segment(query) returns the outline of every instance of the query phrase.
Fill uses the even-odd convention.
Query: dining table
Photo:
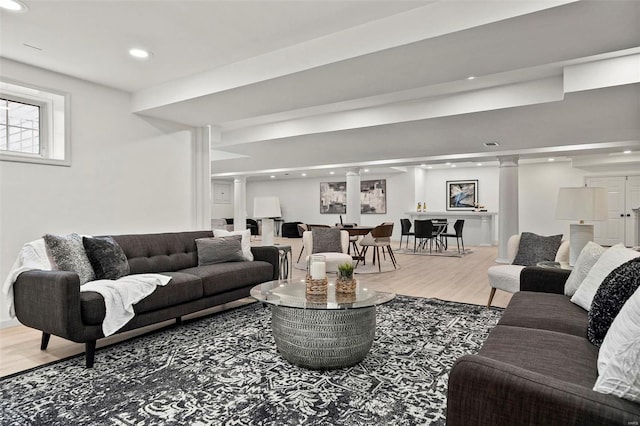
[[[364,257],[362,251],[358,249],[357,242],[355,241],[351,241],[351,237],[358,236],[362,236],[366,235],[370,232],[376,227],[372,226],[342,226],[341,229],[346,231],[349,233],[350,241],[352,244],[355,252],[352,256],[353,260],[359,261],[364,261]],[[351,247],[349,247],[348,253],[351,254],[350,251]]]

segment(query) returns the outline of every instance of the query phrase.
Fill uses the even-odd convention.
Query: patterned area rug
[[[85,369],[82,355],[2,379],[0,383],[2,424],[104,424],[127,425],[157,424],[258,425],[445,425],[446,395],[448,372],[458,357],[477,351],[501,315],[502,310],[430,299],[399,296],[393,301],[378,307],[376,337],[371,351],[363,362],[353,367],[331,371],[312,371],[289,365],[277,352],[271,333],[269,308],[256,303],[114,345],[97,351],[95,369]]]

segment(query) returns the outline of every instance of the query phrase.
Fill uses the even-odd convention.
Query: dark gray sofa
[[[521,273],[521,291],[514,295],[498,324],[492,331],[478,354],[460,357],[454,365],[449,375],[447,409],[447,425],[546,425],[630,425],[640,423],[640,404],[592,390],[598,375],[597,367],[598,349],[587,340],[587,312],[574,304],[562,293],[569,271],[527,266]]]
[[[255,261],[229,262],[199,267],[195,239],[213,237],[212,231],[195,231],[191,232],[112,236],[125,252],[129,265],[131,274],[160,273],[173,277],[166,286],[156,288],[153,293],[134,305],[135,317],[117,332],[123,332],[174,318],[178,324],[182,316],[249,296],[251,287],[263,282],[278,279],[279,252],[276,247],[251,247]],[[80,292],[80,282],[76,272],[35,270],[20,274],[14,285],[14,300],[16,315],[22,324],[43,331],[41,349],[46,349],[51,334],[79,343],[86,343],[86,367],[93,367],[96,340],[104,337],[101,326],[105,315],[104,298],[97,292]]]

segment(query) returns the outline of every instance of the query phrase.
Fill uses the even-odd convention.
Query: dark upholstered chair
[[[456,238],[458,252],[461,253],[460,248],[462,244],[462,253],[464,253],[464,243],[462,233],[464,225],[464,220],[456,220],[454,227],[454,233],[449,233],[448,230],[440,234],[441,239],[443,242],[446,250],[448,243],[448,238]]]
[[[298,225],[303,223],[301,222],[286,222],[282,224],[282,237],[293,238],[302,238],[302,234],[299,231]]]
[[[246,229],[250,230],[251,235],[259,235],[257,222],[253,219],[246,219]],[[234,223],[234,219],[232,218],[225,218],[226,221],[228,225],[233,225]]]
[[[405,236],[407,237],[406,248],[408,248],[408,245],[409,239],[412,235],[415,239],[415,233],[411,231],[412,224],[410,220],[406,218],[402,218],[401,220],[400,218],[401,230],[401,236],[399,249],[401,249],[402,241]]]

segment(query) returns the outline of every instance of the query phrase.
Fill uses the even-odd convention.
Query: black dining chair
[[[411,231],[412,224],[410,220],[406,218],[402,218],[401,220],[400,218],[401,230],[401,236],[399,250],[401,249],[402,241],[405,235],[407,239],[406,244],[406,248],[408,248],[409,239],[412,235],[415,239],[415,233]]]
[[[434,233],[434,226],[432,220],[414,220],[414,254],[418,247],[424,247],[427,241],[429,241],[429,252],[431,253],[432,248],[432,244],[436,236]],[[417,240],[421,240],[419,244],[417,244]]]
[[[464,220],[457,220],[454,224],[454,229],[455,233],[450,233],[447,231],[439,235],[444,239],[445,249],[448,247],[447,240],[448,242],[448,238],[456,238],[458,253],[460,253],[460,245],[462,245],[462,254],[465,251],[463,238],[462,234],[464,225]]]

